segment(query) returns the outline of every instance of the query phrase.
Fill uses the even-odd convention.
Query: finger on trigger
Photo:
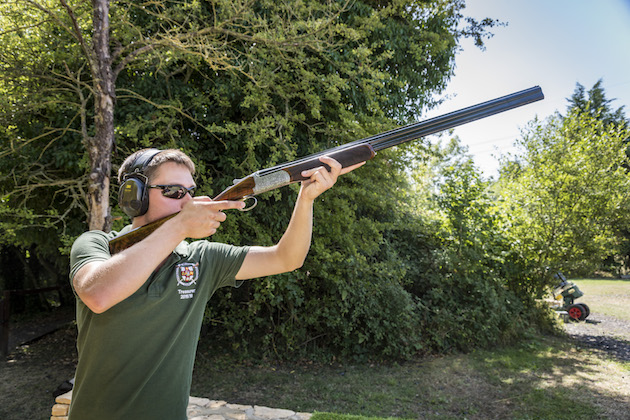
[[[215,202],[217,210],[237,209],[241,209],[245,207],[245,202],[243,201],[225,200],[223,201],[219,201]]]

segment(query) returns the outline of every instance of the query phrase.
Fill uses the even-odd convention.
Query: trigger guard
[[[252,209],[257,206],[257,198],[253,196],[247,196],[243,198],[243,201],[248,201],[246,200],[252,199],[254,200],[253,204],[245,208],[241,209],[239,209],[239,211],[244,212],[250,211]]]

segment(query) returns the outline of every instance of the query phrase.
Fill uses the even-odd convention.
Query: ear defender
[[[143,153],[139,154],[131,166],[129,172],[123,175],[123,182],[120,187],[119,192],[119,205],[123,212],[132,218],[143,215],[147,212],[149,204],[147,183],[148,179],[144,173],[145,170],[155,155],[162,151],[158,149],[149,149]]]

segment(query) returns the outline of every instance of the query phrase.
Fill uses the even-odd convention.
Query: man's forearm
[[[293,271],[301,267],[309,251],[312,233],[313,205],[312,201],[299,196],[293,211],[288,227],[280,240],[276,245],[269,247],[252,246],[235,278],[239,280],[251,279]]]
[[[294,270],[302,266],[310,248],[312,234],[313,216],[313,203],[321,194],[332,187],[340,174],[348,172],[360,166],[359,164],[343,169],[340,164],[333,159],[324,156],[320,158],[321,162],[326,164],[330,167],[330,171],[326,170],[324,166],[303,171],[302,175],[309,180],[302,182],[298,198],[289,225],[279,242],[274,247],[251,247],[236,277],[237,279],[242,280],[282,273]]]
[[[164,259],[168,257],[172,251],[181,241],[183,237],[178,231],[175,225],[169,221],[144,240],[104,261],[90,263],[80,269],[73,279],[75,290],[82,301],[93,311],[97,313],[103,312],[130,296],[137,291]]]
[[[287,262],[294,269],[298,268],[302,266],[310,248],[312,238],[313,216],[313,201],[303,197],[301,193],[298,197],[293,213],[286,231],[277,245],[278,251]]]

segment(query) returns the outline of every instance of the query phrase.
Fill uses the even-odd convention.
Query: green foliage
[[[568,99],[569,105],[566,114],[570,114],[575,112],[587,114],[593,118],[601,121],[606,125],[628,125],[628,121],[625,116],[623,106],[613,110],[610,105],[614,100],[607,99],[605,92],[602,86],[603,81],[601,78],[590,90],[586,91],[583,85],[577,83],[573,95]]]
[[[298,272],[244,284],[238,291],[221,291],[213,299],[206,316],[214,322],[217,338],[225,334],[240,353],[286,357],[318,356],[328,360],[334,355],[357,359],[408,358],[419,352],[469,351],[474,348],[512,342],[537,329],[552,329],[552,322],[546,309],[538,307],[530,296],[511,286],[519,271],[512,259],[510,237],[504,232],[505,220],[489,193],[488,181],[484,181],[469,159],[463,158],[456,147],[449,156],[441,156],[441,164],[434,174],[439,189],[422,192],[434,198],[403,196],[408,200],[435,203],[433,212],[422,209],[423,216],[414,211],[412,206],[397,214],[387,213],[382,197],[354,213],[344,209],[346,202],[368,202],[369,191],[347,187],[344,183],[324,197],[318,208],[317,221],[333,210],[336,216],[323,225],[316,222],[312,251],[305,266]],[[372,171],[359,177],[352,173],[346,181],[371,181]],[[355,223],[356,213],[366,217]],[[436,220],[425,215],[440,215]]]
[[[39,10],[25,10],[12,3],[2,3],[0,14],[1,39],[4,46],[0,52],[0,170],[0,244],[31,250],[52,262],[58,258],[60,248],[64,246],[62,238],[76,235],[83,227],[81,221],[85,204],[82,197],[84,183],[81,177],[86,166],[81,159],[83,147],[81,143],[79,108],[74,101],[73,82],[80,85],[81,79],[73,81],[68,77],[67,68],[76,65],[71,49],[78,48],[77,41],[58,28],[57,24],[69,24],[68,20],[64,19],[62,7],[49,9],[49,15]],[[86,9],[77,9],[77,13],[84,13]],[[57,83],[62,78],[65,83]]]
[[[434,201],[440,216],[440,225],[435,233],[438,242],[431,251],[431,257],[426,265],[417,267],[411,276],[414,280],[411,290],[417,295],[422,303],[424,341],[433,349],[441,352],[450,351],[468,351],[473,348],[511,342],[538,328],[547,329],[551,323],[527,296],[510,287],[515,273],[519,273],[510,251],[512,245],[505,231],[505,217],[497,206],[494,198],[490,193],[490,182],[483,179],[469,157],[455,144],[448,147],[436,170],[436,191]]]
[[[328,359],[335,355],[364,359],[385,357],[406,358],[422,348],[421,333],[418,329],[418,301],[402,286],[405,282],[405,267],[392,245],[382,237],[388,234],[389,221],[376,221],[365,214],[371,209],[359,211],[356,205],[348,207],[348,203],[362,202],[373,195],[367,188],[350,188],[353,182],[370,183],[373,172],[350,174],[335,189],[328,192],[316,206],[313,245],[303,268],[293,273],[247,282],[239,289],[219,291],[208,308],[207,316],[222,328],[216,330],[219,336],[226,334],[242,352],[258,354],[261,350],[275,357],[316,355]],[[384,215],[386,210],[384,201],[374,201],[374,211]],[[286,219],[277,223],[284,226]]]
[[[630,127],[630,120],[626,118],[623,106],[613,110],[611,105],[614,100],[607,99],[602,85],[603,81],[601,79],[587,92],[581,84],[577,83],[573,95],[568,99],[569,103],[567,114],[576,113],[584,113],[595,119],[603,122],[604,126],[613,125],[617,127]],[[617,235],[620,242],[616,254],[610,254],[602,266],[602,270],[622,274],[630,269],[630,229],[626,227],[625,228],[623,222],[621,226],[616,227]],[[626,154],[628,158],[623,165],[630,170],[630,137],[626,137],[624,141],[626,145]]]
[[[630,183],[630,176],[624,165],[626,160],[624,139],[628,138],[628,131],[624,127],[606,123],[583,112],[576,111],[563,118],[554,116],[543,122],[537,121],[532,122],[519,143],[523,151],[521,156],[504,163],[499,184],[505,214],[509,216],[509,231],[519,258],[528,262],[529,286],[536,293],[541,293],[555,271],[560,270],[571,275],[590,273],[597,269],[605,258],[618,252],[620,241],[617,233],[627,225],[627,214],[630,198],[627,193]],[[545,272],[548,266],[553,272]]]
[[[34,288],[58,285],[67,286],[67,245],[84,227],[85,202],[83,196],[85,181],[82,177],[85,168],[80,132],[80,110],[75,101],[73,89],[82,83],[81,77],[73,81],[66,71],[77,64],[73,50],[79,48],[77,42],[58,26],[68,24],[61,5],[52,5],[48,15],[40,10],[21,7],[14,2],[3,2],[0,6],[0,37],[3,47],[0,51],[0,248],[3,269],[0,273],[0,287],[10,289]],[[87,8],[77,8],[76,14],[86,13]]]
[[[160,116],[170,108],[128,112],[125,104],[118,107],[119,120],[124,119],[133,130],[121,133],[126,145],[161,133],[166,144],[173,142],[191,153],[203,169],[199,183],[210,196],[222,190],[234,177],[391,128],[418,114],[433,90],[441,89],[449,75],[458,34],[455,30],[457,5],[437,5],[435,9],[413,14],[403,2],[393,2],[380,9],[358,2],[340,16],[330,50],[322,51],[310,49],[286,51],[280,53],[263,45],[250,49],[248,57],[250,79],[238,73],[219,72],[210,79],[196,70],[168,78],[166,87],[157,91],[149,77],[146,84],[153,102],[168,103],[170,95],[185,97],[193,119],[178,119],[181,129],[163,125],[170,118]],[[218,292],[208,311],[208,319],[215,321],[217,334],[227,336],[244,354],[262,349],[279,356],[313,354],[365,357],[410,357],[423,347],[421,332],[418,328],[419,302],[405,287],[409,280],[404,276],[411,259],[401,254],[409,249],[396,235],[422,231],[412,214],[400,213],[407,189],[405,170],[412,147],[380,153],[378,159],[345,178],[316,205],[314,241],[306,265],[296,273],[246,283],[239,290]],[[269,245],[276,241],[288,221],[295,194],[291,189],[265,194],[256,210],[248,215],[231,216],[214,239],[231,243]],[[134,74],[134,88],[141,86]],[[409,6],[419,12],[419,3]]]

